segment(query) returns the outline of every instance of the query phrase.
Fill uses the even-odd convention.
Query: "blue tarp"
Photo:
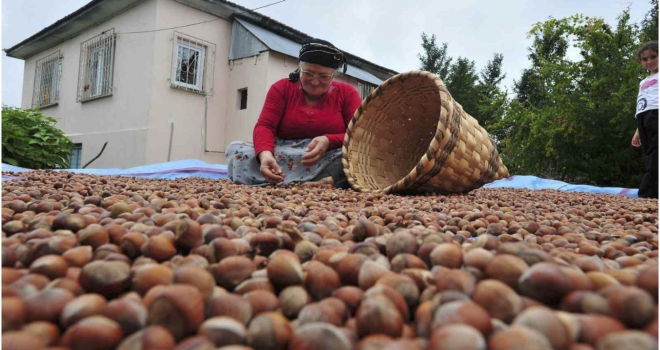
[[[112,168],[108,169],[69,169],[70,172],[97,175],[113,175],[149,178],[170,179],[193,177],[198,177],[218,179],[227,178],[227,165],[211,164],[195,159],[187,159],[172,162],[160,163],[125,169]],[[540,178],[535,176],[516,175],[505,179],[499,180],[484,186],[484,188],[513,188],[539,190],[546,189],[552,189],[573,192],[586,192],[604,194],[614,194],[637,197],[638,189],[633,189],[613,187],[600,187],[585,185],[575,185],[560,181]],[[22,172],[31,170],[2,163],[2,171]],[[12,176],[2,175],[3,180],[12,179]]]

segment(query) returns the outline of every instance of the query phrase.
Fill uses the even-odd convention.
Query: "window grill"
[[[71,150],[71,154],[70,158],[69,169],[79,169],[81,166],[82,144],[83,143],[76,143],[78,144],[74,144],[74,146]]]
[[[360,82],[358,82],[358,91],[361,99],[364,100],[376,87],[373,85]]]
[[[112,95],[113,87],[113,77],[116,36],[113,28],[102,33],[82,43],[81,42],[80,64],[77,101],[80,102],[106,96]]]
[[[208,95],[212,95],[213,89],[213,74],[215,54],[215,44],[178,32],[174,32],[174,38],[172,68],[171,78],[170,79],[171,87],[204,94]]]
[[[33,95],[32,108],[39,108],[57,104],[59,102],[61,74],[62,70],[62,56],[60,50],[36,61],[34,86],[33,91]]]

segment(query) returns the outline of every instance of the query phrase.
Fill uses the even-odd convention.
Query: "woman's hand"
[[[638,129],[636,129],[636,131],[633,137],[631,142],[632,146],[636,147],[640,147],[641,146],[641,142]]]
[[[264,151],[259,154],[259,159],[261,164],[260,168],[260,172],[269,183],[279,183],[283,181],[285,176],[282,170],[278,165],[273,155],[270,151]]]
[[[318,163],[321,158],[322,158],[329,147],[329,139],[325,136],[320,136],[313,139],[310,143],[307,149],[307,153],[302,157],[301,162],[302,166],[312,166]]]

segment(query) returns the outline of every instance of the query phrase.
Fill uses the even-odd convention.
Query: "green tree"
[[[460,57],[450,66],[449,74],[445,82],[448,89],[455,101],[457,101],[463,108],[466,112],[479,120],[477,115],[479,103],[479,99],[476,84],[479,78],[476,72],[475,63],[467,58]]]
[[[56,122],[54,118],[44,116],[36,110],[24,110],[6,106],[2,106],[2,162],[12,165],[36,169],[68,168],[73,143],[64,133],[55,126]]]
[[[481,125],[487,128],[494,123],[501,119],[504,115],[508,103],[507,92],[500,89],[499,85],[506,76],[502,71],[503,54],[495,53],[492,60],[488,61],[486,65],[480,73],[480,78],[477,85],[478,99],[478,104],[475,116],[479,121]]]
[[[629,10],[625,10],[619,17],[615,29],[601,19],[577,15],[567,18],[549,20],[535,25],[530,32],[533,42],[530,52],[531,67],[525,70],[515,85],[516,96],[509,106],[504,117],[494,125],[493,132],[499,140],[500,153],[513,174],[530,174],[579,183],[591,183],[603,186],[636,186],[643,166],[639,150],[631,147],[630,141],[635,129],[634,107],[639,81],[645,74],[634,58],[634,53],[640,44],[640,30],[636,24],[630,22]],[[569,41],[580,51],[580,60],[569,60],[567,56]]]
[[[653,40],[658,40],[658,0],[650,0],[652,7],[646,14],[644,19],[642,22],[642,42],[647,42]]]
[[[448,77],[452,59],[447,53],[448,45],[446,42],[442,44],[442,47],[438,47],[436,43],[436,37],[434,33],[430,38],[424,33],[421,35],[424,54],[417,54],[421,64],[420,69],[426,71],[436,74],[444,81]]]

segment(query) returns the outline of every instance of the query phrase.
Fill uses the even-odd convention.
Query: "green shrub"
[[[51,117],[46,117],[36,110],[22,110],[17,108],[2,106],[2,162],[12,165],[35,169],[68,168],[73,143],[69,137],[65,136],[63,132],[55,126],[56,120]]]

